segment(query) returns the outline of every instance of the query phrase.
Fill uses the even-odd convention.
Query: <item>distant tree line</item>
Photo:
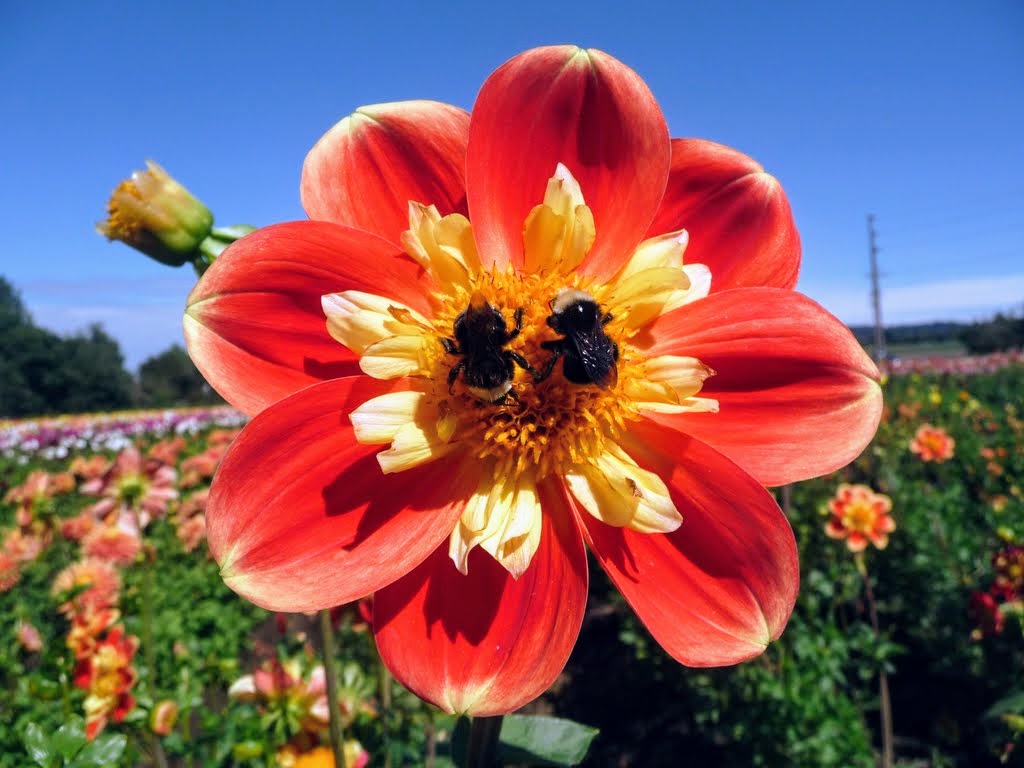
[[[997,313],[993,319],[969,323],[941,322],[885,327],[885,339],[888,344],[927,344],[954,341],[962,342],[970,354],[980,354],[1024,348],[1024,312]],[[874,329],[870,326],[855,326],[850,329],[862,345],[868,346],[874,343]]]
[[[984,322],[974,323],[964,328],[961,333],[960,338],[972,354],[982,354],[1007,350],[1024,348],[1024,313],[1012,314],[997,313],[992,320]]]
[[[163,407],[222,402],[201,376],[182,347],[177,345],[143,362],[136,377],[127,371],[118,343],[98,325],[92,325],[86,331],[63,337],[34,324],[18,293],[8,281],[0,276],[0,418],[113,410],[138,407]]]

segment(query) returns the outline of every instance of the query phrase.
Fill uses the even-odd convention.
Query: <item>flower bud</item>
[[[18,641],[22,648],[31,653],[39,652],[43,646],[43,641],[39,630],[33,625],[29,623],[19,621],[16,627],[16,634]]]
[[[166,736],[170,734],[177,720],[179,711],[178,706],[173,700],[162,700],[152,710],[150,718],[150,725],[152,732],[160,736]]]
[[[134,172],[130,179],[122,181],[114,191],[107,205],[108,218],[97,226],[98,232],[111,240],[119,240],[162,263],[171,266],[180,266],[194,259],[201,243],[211,234],[213,216],[209,209],[155,163],[147,160],[147,170]]]

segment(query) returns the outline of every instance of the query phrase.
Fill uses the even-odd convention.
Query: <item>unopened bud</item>
[[[147,170],[134,172],[130,178],[121,182],[114,191],[107,205],[108,218],[96,226],[99,232],[111,240],[119,240],[160,262],[172,266],[179,266],[194,260],[201,244],[212,232],[213,216],[209,209],[159,166],[151,161],[147,161]]]
[[[166,736],[170,734],[176,722],[179,712],[178,705],[173,700],[163,700],[156,705],[151,712],[150,723],[151,730],[156,734],[160,736]]]

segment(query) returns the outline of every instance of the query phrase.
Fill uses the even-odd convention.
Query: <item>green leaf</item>
[[[103,768],[117,763],[127,746],[127,737],[121,734],[102,734],[80,751],[73,761],[68,764],[69,768]]]
[[[503,720],[498,750],[499,761],[503,763],[526,763],[537,766],[576,766],[584,759],[591,743],[599,730],[570,720],[544,716],[507,715]]]
[[[985,714],[985,718],[996,718],[1002,715],[1010,713],[1020,713],[1024,712],[1024,691],[1017,691],[993,704]]]
[[[47,738],[43,730],[38,724],[33,722],[28,724],[23,735],[23,743],[31,758],[40,765],[47,766],[54,753],[52,747]]]
[[[53,735],[50,740],[50,746],[67,760],[76,755],[87,742],[84,731],[83,721],[79,718],[73,718],[60,727]]]

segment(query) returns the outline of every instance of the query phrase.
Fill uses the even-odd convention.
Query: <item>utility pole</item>
[[[876,234],[874,224],[874,214],[867,215],[869,240],[871,270],[870,274],[872,288],[871,292],[874,318],[874,357],[876,362],[881,362],[886,358],[885,335],[881,312],[881,295],[877,257],[879,249],[876,244]]]

